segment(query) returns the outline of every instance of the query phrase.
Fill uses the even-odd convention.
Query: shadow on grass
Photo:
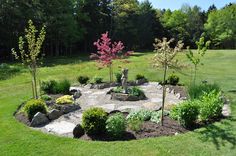
[[[232,145],[232,147],[230,148],[234,149],[236,144],[236,134],[232,132],[234,132],[233,124],[232,126],[231,122],[236,122],[236,120],[232,118],[228,119],[228,121],[222,121],[220,125],[213,124],[206,127],[202,130],[197,133],[201,133],[200,138],[203,141],[211,141],[215,146],[218,151],[221,147],[221,146],[225,146],[225,143],[228,143]]]

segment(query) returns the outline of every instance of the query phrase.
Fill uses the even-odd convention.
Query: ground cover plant
[[[218,82],[224,92],[232,101],[232,117],[207,126],[198,130],[184,134],[170,137],[160,137],[156,138],[121,142],[114,142],[110,143],[104,142],[91,142],[83,141],[67,138],[63,138],[51,135],[44,134],[38,131],[35,131],[21,124],[11,116],[21,102],[29,99],[31,95],[30,86],[24,85],[31,81],[28,73],[22,73],[8,80],[0,81],[0,116],[1,120],[0,127],[4,133],[0,133],[0,150],[2,155],[30,154],[51,155],[49,154],[68,155],[108,155],[111,153],[114,155],[148,155],[176,155],[234,155],[235,153],[236,127],[235,116],[235,94],[227,92],[235,88],[235,74],[235,65],[236,52],[228,50],[210,50],[205,56],[203,61],[205,65],[204,69],[200,68],[198,72],[199,80],[207,80],[210,82]],[[96,70],[93,62],[80,62],[74,58],[59,58],[47,60],[51,62],[57,63],[57,65],[50,67],[40,67],[40,75],[41,79],[46,79],[49,75],[51,79],[60,79],[69,78],[71,82],[80,73],[92,77],[91,69]],[[145,70],[151,66],[146,60],[152,58],[153,53],[149,53],[141,56],[137,53],[138,57],[131,57],[130,60],[134,63],[126,65],[134,70],[130,74],[130,78],[134,79],[136,74],[145,71],[145,76],[152,81],[158,80],[161,75],[161,69],[157,73],[155,69]],[[190,73],[189,69],[183,69],[183,74],[179,74],[182,83],[189,84]],[[107,75],[108,70],[104,69],[99,71],[102,77],[108,82],[109,78]],[[184,54],[176,56],[186,62]],[[119,61],[114,68],[118,69]],[[68,62],[68,64],[62,64],[59,62]],[[67,71],[67,77],[62,71]],[[141,64],[140,68],[134,68]],[[86,60],[86,58],[81,58],[81,60]],[[38,148],[39,143],[41,148]]]

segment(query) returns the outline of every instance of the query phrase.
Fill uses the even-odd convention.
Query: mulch
[[[159,124],[154,123],[149,121],[145,121],[142,125],[141,130],[137,132],[132,131],[127,129],[126,133],[124,134],[123,134],[122,138],[116,139],[115,139],[111,137],[107,134],[104,134],[89,136],[86,134],[85,134],[81,137],[79,139],[91,141],[117,141],[134,140],[146,138],[151,138],[163,136],[169,136],[176,135],[181,133],[185,133],[189,131],[179,124],[177,121],[173,120],[167,116],[165,116],[164,119],[164,125],[162,126]]]

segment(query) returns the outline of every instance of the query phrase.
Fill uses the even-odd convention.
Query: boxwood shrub
[[[47,112],[47,107],[44,101],[40,99],[31,99],[33,100],[29,100],[28,103],[27,101],[23,108],[23,110],[27,115],[30,120],[33,118],[36,113],[40,112],[46,114]]]
[[[82,120],[82,126],[87,134],[90,135],[94,135],[98,134],[103,133],[106,131],[106,121],[108,117],[107,113],[101,108],[91,108],[87,110],[83,113]]]

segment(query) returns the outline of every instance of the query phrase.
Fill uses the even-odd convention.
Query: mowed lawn
[[[21,156],[30,155],[85,155],[100,155],[104,156],[109,155],[127,155],[132,156],[143,155],[147,156],[156,155],[204,155],[208,156],[213,155],[229,155],[236,156],[236,93],[230,93],[227,91],[236,89],[236,50],[209,50],[203,61],[204,65],[199,68],[198,73],[198,81],[205,80],[218,83],[222,88],[225,93],[232,101],[232,117],[200,129],[188,133],[170,137],[163,137],[129,141],[119,142],[90,142],[44,134],[40,131],[36,131],[16,121],[13,114],[21,102],[30,98],[31,94],[30,77],[26,69],[22,70],[22,72],[8,80],[0,81],[0,156],[17,155]],[[69,79],[71,82],[76,83],[76,77],[80,75],[87,75],[91,77],[96,76],[101,76],[108,80],[108,69],[98,69],[95,62],[89,61],[88,57],[75,57],[69,58],[46,59],[43,67],[39,69],[39,76],[41,81],[53,79]],[[114,62],[114,71],[118,72],[121,68],[125,67],[129,68],[129,79],[134,79],[136,74],[143,74],[151,81],[159,81],[162,77],[162,71],[154,69],[151,64],[151,59],[154,53],[136,53],[129,59],[130,63],[124,63]],[[180,62],[186,64],[186,68],[176,73],[180,76],[180,82],[188,85],[190,82],[191,69],[183,53],[178,56]]]

